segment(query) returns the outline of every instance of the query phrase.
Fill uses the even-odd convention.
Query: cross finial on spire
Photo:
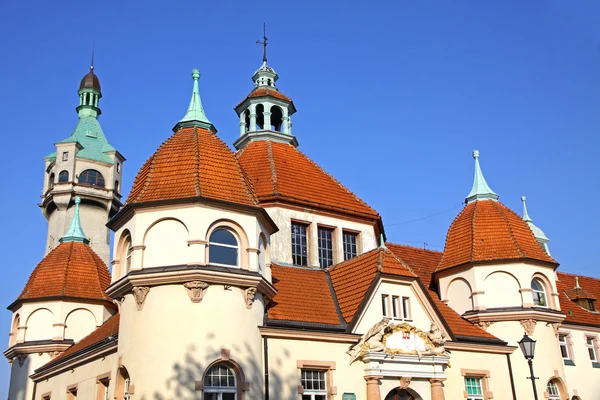
[[[467,197],[465,202],[470,203],[474,201],[486,199],[496,200],[500,197],[489,187],[483,175],[479,162],[479,158],[480,154],[478,150],[474,150],[472,154],[475,161],[475,169],[474,180],[473,185],[471,191]]]
[[[267,50],[268,39],[266,36],[266,23],[263,23],[263,40],[257,40],[256,44],[262,44],[263,48],[263,62],[266,63],[267,61],[267,55],[266,48]]]
[[[78,196],[74,200],[75,204],[75,208],[72,221],[69,229],[67,233],[59,240],[61,243],[66,242],[82,242],[89,245],[89,241],[86,236],[82,229],[80,221],[79,209],[79,205],[81,201],[80,197]]]

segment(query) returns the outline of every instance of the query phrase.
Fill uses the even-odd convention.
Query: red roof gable
[[[597,298],[600,297],[600,279],[584,276],[558,272],[557,286],[561,311],[567,315],[563,323],[569,323],[582,324],[596,326],[600,326],[600,312],[595,312],[584,309],[573,301],[568,295],[576,285],[576,276],[578,279],[580,288]]]
[[[555,260],[547,254],[535,238],[527,223],[519,216],[499,201],[483,200],[467,204],[451,225],[447,234],[444,253],[437,269],[439,271],[475,261],[482,261],[516,259],[534,259],[550,263],[557,264]]]
[[[218,200],[252,206],[256,206],[257,202],[251,185],[244,174],[234,154],[228,147],[215,133],[203,128],[193,127],[188,127],[180,129],[164,142],[154,154],[146,162],[139,171],[126,204],[151,201],[189,198],[198,196]]]
[[[89,245],[79,242],[64,242],[48,253],[32,272],[18,300],[27,300],[62,297],[76,298],[107,301],[112,302],[110,298],[105,292],[111,281],[109,270],[99,256],[93,251]]]
[[[282,201],[324,210],[340,212],[379,221],[379,214],[305,155],[292,145],[265,140],[252,142],[236,153],[241,165],[251,180],[259,202],[263,205],[270,201]]]

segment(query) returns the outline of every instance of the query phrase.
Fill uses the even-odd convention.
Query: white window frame
[[[381,295],[382,303],[382,311],[383,317],[390,318],[390,296],[387,294],[383,294]]]
[[[598,356],[596,346],[597,337],[593,336],[587,336],[587,334],[585,338],[586,340],[586,347],[588,351],[588,355],[590,356],[590,360],[593,362],[598,362]],[[592,355],[593,353],[593,358],[591,357]]]
[[[302,397],[306,396],[310,396],[310,400],[315,400],[315,396],[325,396],[326,400],[328,399],[328,393],[327,389],[328,385],[327,378],[327,370],[322,369],[306,368],[301,368],[301,382],[303,389]],[[316,372],[323,375],[324,389],[307,389],[304,385],[304,381],[303,376],[306,371]],[[310,379],[313,381],[314,383],[314,379]]]
[[[561,400],[561,396],[559,387],[558,386],[555,382],[551,380],[547,384],[546,390],[548,394],[549,395],[548,400]],[[554,392],[554,388],[555,390],[556,393],[551,393],[551,388]]]
[[[62,161],[68,161],[69,157],[69,152],[62,152]]]
[[[232,268],[240,268],[240,241],[237,236],[235,232],[231,229],[222,226],[218,226],[210,233],[209,240],[209,263],[210,265],[227,267]],[[216,263],[211,261],[210,250],[211,245],[228,248],[233,248],[237,250],[236,261],[236,265]],[[210,241],[210,239],[217,230],[224,230],[230,233],[234,238],[238,245],[231,245],[220,243]]]
[[[564,347],[566,351],[566,359],[562,354],[562,350],[561,352],[561,356],[563,360],[571,360],[570,355],[568,340],[568,334],[564,333],[559,333],[558,339],[560,348]],[[565,341],[561,341],[561,337],[563,337]]]
[[[549,307],[548,302],[548,297],[546,293],[546,287],[544,283],[540,278],[536,278],[534,277],[531,282],[531,287],[533,300],[535,306],[548,308]],[[533,294],[537,294],[541,294],[541,295],[545,304],[544,305],[540,304],[537,304],[536,301],[535,296],[533,296]],[[534,282],[538,283],[541,287],[543,289],[539,290],[533,288],[533,282]]]
[[[403,319],[408,321],[412,321],[412,315],[410,303],[410,298],[403,295],[401,304],[402,306],[402,317]]]
[[[237,400],[237,389],[238,383],[237,378],[235,372],[232,368],[227,365],[224,365],[219,363],[211,366],[206,372],[207,373],[213,368],[218,367],[222,367],[226,368],[233,374],[234,382],[234,387],[221,387],[203,386],[203,393],[214,393],[218,394],[218,400],[222,400],[222,395],[225,393],[234,393],[234,399]],[[206,373],[203,377],[203,384],[206,377]],[[202,397],[206,398],[205,396]]]
[[[478,376],[464,376],[465,393],[467,393],[466,399],[469,400],[484,400],[485,398],[485,393],[483,381],[483,378]],[[472,379],[478,382],[481,394],[477,395],[469,395],[467,389],[467,379]]]
[[[391,300],[392,314],[392,318],[396,320],[401,320],[402,318],[402,313],[401,309],[400,296],[394,295],[392,295]]]

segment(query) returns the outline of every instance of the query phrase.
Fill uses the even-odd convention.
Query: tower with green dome
[[[110,260],[109,230],[106,226],[107,221],[121,208],[121,197],[122,167],[125,159],[107,140],[98,119],[101,113],[99,105],[102,95],[100,82],[92,64],[89,71],[82,79],[78,90],[79,104],[76,108],[79,119],[71,135],[55,143],[56,151],[45,157],[45,179],[40,207],[48,222],[46,254],[58,245],[58,241],[67,231],[75,209],[75,196],[81,197],[80,212],[81,221],[86,230],[90,245],[107,265]]]

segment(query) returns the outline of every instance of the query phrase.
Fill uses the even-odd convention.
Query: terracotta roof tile
[[[64,352],[49,362],[40,369],[42,369],[47,365],[56,363],[76,353],[100,342],[112,336],[116,336],[119,332],[120,314],[117,313],[104,322],[104,323],[91,333],[73,345]]]
[[[327,279],[325,270],[317,270],[305,268],[287,267],[272,264],[273,283],[278,292],[273,300],[273,304],[268,311],[268,319],[339,325],[340,321]]]
[[[135,180],[126,204],[151,201],[187,198],[198,196],[241,204],[254,206],[258,204],[253,191],[234,154],[222,140],[214,133],[205,129],[194,127],[187,127],[179,130],[163,143],[141,168]]]
[[[577,277],[581,288],[596,298],[600,297],[600,279],[584,276],[558,272],[557,288],[559,295],[559,300],[562,312],[566,314],[565,323],[571,323],[582,324],[600,327],[600,312],[594,312],[584,309],[573,301],[568,295],[576,285],[576,277]]]
[[[489,200],[468,203],[451,225],[447,234],[444,255],[436,270],[440,271],[470,262],[477,261],[516,259],[528,258],[557,264],[555,260],[544,251],[535,238],[530,228],[522,218],[500,202]]]
[[[251,142],[243,149],[237,153],[237,157],[253,184],[254,189],[261,204],[275,200],[308,206],[319,209],[330,210],[373,219],[380,219],[379,214],[321,168],[313,161],[292,145],[266,140]]]
[[[112,301],[104,291],[110,284],[111,280],[108,268],[97,254],[86,244],[79,242],[64,242],[51,251],[36,267],[30,276],[18,300],[28,300],[55,297],[71,297],[97,300]]]
[[[252,91],[248,96],[237,105],[233,108],[236,109],[249,98],[266,97],[271,96],[285,101],[292,102],[292,99],[277,90],[273,90],[268,88],[264,88],[260,87],[262,88],[257,88]]]

